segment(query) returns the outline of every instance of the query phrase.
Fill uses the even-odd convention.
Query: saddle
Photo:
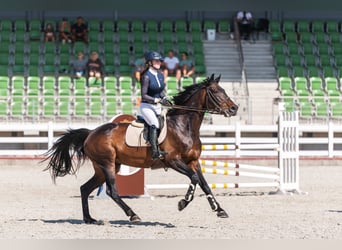
[[[128,146],[137,147],[148,147],[150,146],[148,135],[149,126],[141,116],[137,116],[137,119],[131,121],[127,128],[125,137],[125,141]],[[164,140],[166,136],[167,132],[166,119],[166,112],[164,112],[160,115],[162,116],[158,116],[160,127],[160,131],[158,137],[158,144],[161,144]]]

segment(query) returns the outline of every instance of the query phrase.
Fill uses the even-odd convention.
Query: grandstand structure
[[[60,20],[53,16],[45,16],[41,18],[20,18],[0,17],[0,120],[8,122],[42,122],[52,120],[56,122],[105,122],[118,113],[136,114],[140,99],[140,89],[133,76],[133,62],[147,50],[154,49],[164,54],[172,48],[177,54],[186,50],[196,65],[196,74],[193,78],[183,79],[178,83],[173,77],[167,78],[167,91],[169,96],[174,95],[186,85],[198,82],[212,73],[222,74],[222,85],[233,98],[237,99],[240,106],[239,115],[229,122],[239,121],[247,124],[274,123],[278,102],[283,101],[287,110],[299,110],[301,119],[311,122],[325,122],[330,119],[342,120],[341,94],[342,64],[341,25],[338,20],[310,18],[304,20],[296,17],[290,18],[268,16],[264,14],[256,14],[255,23],[260,18],[269,18],[269,28],[255,33],[255,40],[250,42],[239,41],[231,16],[220,15],[188,15],[153,19],[152,17],[126,16],[84,17],[89,29],[89,44],[81,42],[74,43],[44,42],[43,31],[46,23],[52,23],[57,28]],[[91,51],[97,51],[105,65],[105,77],[100,81],[85,78],[75,79],[70,76],[70,63],[79,50],[88,56]],[[205,122],[219,124],[228,122],[207,114]],[[215,30],[216,37],[212,42],[208,38],[207,30]]]

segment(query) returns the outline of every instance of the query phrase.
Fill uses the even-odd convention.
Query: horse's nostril
[[[236,112],[238,110],[238,106],[234,105],[235,106],[230,107],[230,110],[234,112]]]

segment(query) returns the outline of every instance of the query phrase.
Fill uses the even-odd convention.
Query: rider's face
[[[161,61],[159,60],[152,60],[152,65],[155,69],[159,70],[157,69],[160,69],[161,65]]]

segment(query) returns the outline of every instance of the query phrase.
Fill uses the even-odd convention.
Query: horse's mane
[[[198,83],[184,87],[184,90],[178,93],[177,95],[173,96],[173,101],[175,105],[182,105],[187,102],[190,97],[201,88],[209,86],[212,82],[212,79],[208,77],[200,83]]]

